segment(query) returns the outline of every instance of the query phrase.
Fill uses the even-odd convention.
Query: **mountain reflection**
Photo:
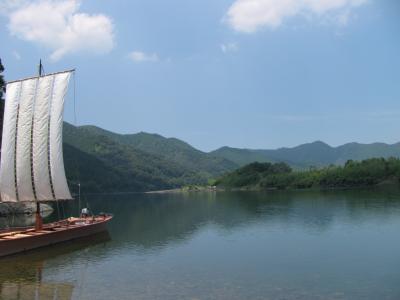
[[[338,291],[348,299],[398,299],[394,297],[385,297],[376,286],[390,288],[398,296],[398,290],[393,278],[399,278],[398,255],[400,245],[395,241],[400,218],[399,189],[378,188],[369,190],[317,191],[236,192],[213,192],[207,193],[90,195],[82,198],[80,202],[95,212],[107,211],[115,215],[109,226],[109,233],[60,244],[0,259],[0,299],[106,299],[174,299],[179,298],[270,299],[337,299]],[[78,212],[78,202],[69,202],[59,209],[67,215]],[[366,290],[356,290],[350,293],[357,284]],[[56,209],[49,221],[58,217]]]
[[[105,211],[114,213],[115,217],[109,227],[113,240],[109,247],[117,247],[128,245],[144,249],[160,248],[169,244],[183,242],[188,239],[198,231],[210,226],[214,226],[223,231],[229,232],[244,229],[256,223],[262,225],[267,229],[281,223],[293,227],[302,227],[316,234],[327,230],[339,220],[356,225],[366,219],[383,220],[400,214],[400,202],[397,196],[399,190],[377,189],[360,191],[329,191],[321,192],[317,191],[269,192],[214,192],[178,194],[139,194],[95,195],[87,196],[84,201],[96,212]],[[69,207],[70,211],[77,210],[77,207]]]
[[[400,209],[399,192],[397,188],[389,189],[376,189],[365,190],[317,191],[238,192],[212,192],[157,194],[127,194],[105,195],[89,195],[82,198],[82,207],[87,206],[96,213],[103,211],[113,213],[115,217],[109,225],[109,230],[112,240],[97,255],[105,255],[114,248],[131,247],[146,250],[156,250],[175,243],[182,243],[189,239],[197,232],[211,226],[228,234],[233,231],[245,229],[255,224],[260,225],[267,230],[284,223],[288,228],[302,228],[315,234],[319,234],[330,229],[338,221],[356,225],[366,220],[378,222],[393,217],[399,217]],[[79,212],[77,200],[63,204],[62,210],[66,216]],[[28,217],[13,218],[5,223],[28,224],[33,221]],[[72,250],[75,244],[82,247],[82,243],[71,242],[67,245],[59,246],[59,248]],[[50,221],[59,217],[55,208],[53,215],[46,219]]]

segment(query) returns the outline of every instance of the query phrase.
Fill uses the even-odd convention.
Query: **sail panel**
[[[0,182],[1,200],[4,202],[13,202],[17,201],[15,185],[15,141],[18,109],[18,107],[22,82],[16,82],[11,84],[7,85],[7,89],[4,112],[2,143],[0,166]]]
[[[18,118],[17,132],[16,136],[17,140],[16,155],[16,171],[18,198],[19,201],[31,201],[35,199],[32,186],[31,159],[31,139],[33,115],[33,103],[35,102],[38,79],[30,79],[22,82],[20,96]]]
[[[64,101],[71,73],[63,72],[41,77],[32,78],[8,83],[6,96],[0,166],[0,185],[1,201],[5,202],[28,201],[45,201],[67,199],[72,199],[66,179],[63,160],[62,137]]]
[[[55,75],[52,99],[50,110],[50,165],[54,192],[57,199],[72,199],[68,186],[65,174],[63,158],[63,142],[62,135],[64,102],[71,73],[63,73]]]
[[[35,188],[37,199],[41,201],[46,200],[54,200],[51,190],[48,161],[49,126],[50,99],[53,89],[54,76],[48,76],[40,78],[38,85],[34,111],[33,136],[32,154],[33,156],[33,171]]]

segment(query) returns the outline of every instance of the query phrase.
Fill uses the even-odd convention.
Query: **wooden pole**
[[[43,221],[41,215],[40,203],[38,200],[36,203],[35,224],[35,230],[38,231],[42,230],[43,226]]]
[[[42,65],[41,58],[40,60],[38,68],[38,73],[40,78],[42,75],[43,66]]]

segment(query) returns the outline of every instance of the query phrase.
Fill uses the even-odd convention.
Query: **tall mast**
[[[35,222],[35,230],[40,231],[38,230],[42,230],[43,226],[43,221],[41,215],[40,202],[36,200],[36,205]],[[41,77],[43,72],[43,68],[42,63],[40,58],[38,69],[38,76]]]
[[[41,58],[38,66],[38,74],[40,78],[42,75],[43,70],[43,66],[41,60]]]

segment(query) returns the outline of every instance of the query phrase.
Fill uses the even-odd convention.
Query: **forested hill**
[[[337,165],[342,165],[349,160],[362,160],[375,157],[381,157],[385,158],[394,157],[400,157],[400,143],[393,144],[377,143],[368,144],[350,143],[337,147],[332,147],[325,143],[319,141],[311,143],[304,144],[291,148],[282,148],[274,150],[260,150],[242,149],[226,147],[221,148],[210,153],[216,156],[227,159],[241,166],[257,161],[260,162],[284,162],[296,169],[305,169],[311,167],[320,167],[327,166],[332,164]]]
[[[175,138],[166,138],[157,134],[151,134],[142,132],[134,134],[117,134],[100,128],[95,126],[80,126],[79,131],[98,136],[104,136],[117,143],[130,146],[136,149],[155,155],[159,156],[165,159],[195,172],[199,172],[207,177],[219,175],[238,167],[238,165],[227,159],[208,153],[203,152],[193,147],[187,143]]]
[[[342,165],[348,160],[360,160],[375,157],[400,157],[400,144],[389,145],[380,143],[366,145],[353,143],[334,148],[322,142],[305,144],[292,148],[283,148],[275,150],[261,150],[239,149],[225,147],[209,153],[203,152],[178,139],[172,138],[166,138],[156,134],[142,133],[122,135],[110,132],[94,126],[83,126],[77,127],[64,123],[64,138],[65,164],[68,178],[72,188],[76,182],[81,181],[84,192],[108,192],[145,191],[175,188],[190,184],[206,184],[209,179],[217,178],[242,166],[256,161],[261,162],[284,162],[296,170],[328,166],[332,164]]]
[[[206,184],[208,179],[234,169],[238,166],[222,158],[214,158],[194,149],[192,165],[172,159],[166,155],[162,155],[163,145],[160,144],[160,155],[150,151],[144,151],[139,147],[125,141],[118,135],[93,127],[76,127],[64,122],[63,138],[64,142],[64,157],[67,176],[72,190],[78,181],[82,183],[83,192],[111,192],[144,191],[169,189],[191,184]],[[168,139],[163,138],[167,145]]]

